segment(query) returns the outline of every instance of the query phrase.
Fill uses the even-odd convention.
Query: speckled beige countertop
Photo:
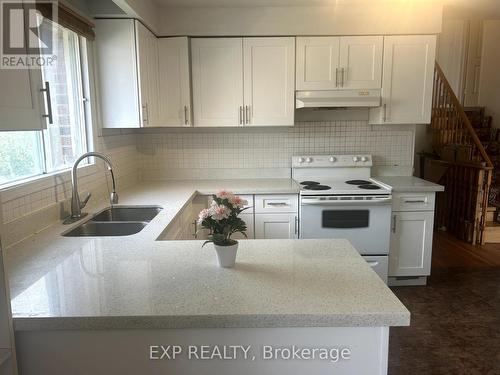
[[[375,176],[374,178],[392,187],[393,192],[437,192],[444,191],[444,186],[416,177],[412,176]]]
[[[5,260],[10,283],[15,330],[67,329],[164,328],[343,326],[389,326],[408,325],[410,316],[407,310],[346,240],[240,240],[236,268],[223,270],[216,265],[215,251],[209,245],[201,249],[201,241],[155,241],[164,229],[195,193],[210,194],[222,187],[240,193],[298,193],[298,187],[290,179],[262,180],[186,181],[145,183],[120,193],[120,204],[160,205],[165,209],[139,234],[122,237],[87,237],[73,238],[60,236],[70,227],[57,223],[6,250]],[[88,212],[94,212],[103,207],[91,207]]]

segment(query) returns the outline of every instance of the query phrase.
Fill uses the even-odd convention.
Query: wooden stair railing
[[[493,165],[484,147],[479,139],[464,110],[439,65],[436,63],[435,67],[431,123],[433,148],[439,156],[443,156],[444,150],[448,147],[461,147],[467,150],[465,161],[462,153],[462,160],[439,160],[435,162],[447,165],[448,169],[440,181],[445,187],[445,192],[437,198],[437,204],[436,223],[438,227],[444,227],[458,237],[472,244],[484,243],[484,230],[486,223],[489,190],[491,184]]]

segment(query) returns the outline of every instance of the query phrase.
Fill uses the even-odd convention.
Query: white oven
[[[391,209],[391,196],[375,197],[311,196],[302,196],[300,208],[300,238],[308,239],[321,238],[347,238],[362,255],[381,255],[388,254],[390,237]]]
[[[387,283],[388,259],[390,240],[392,188],[371,177],[372,156],[367,154],[361,155],[316,155],[294,156],[292,160],[292,176],[300,188],[299,229],[299,238],[306,239],[318,239],[329,238],[348,239],[377,274]]]
[[[391,195],[387,196],[354,196],[350,197],[342,196],[301,196],[300,213],[299,238],[307,239],[330,238],[348,239],[383,280],[387,281],[388,263],[388,257],[390,237],[391,209]]]

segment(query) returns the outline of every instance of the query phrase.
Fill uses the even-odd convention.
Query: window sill
[[[52,188],[52,187],[66,183],[70,183],[71,179],[71,168],[65,169],[45,174],[35,176],[9,183],[0,186],[0,193],[2,197],[2,202],[12,200],[45,189]],[[78,167],[79,177],[86,176],[90,174],[95,173],[96,169],[95,163],[80,166]]]

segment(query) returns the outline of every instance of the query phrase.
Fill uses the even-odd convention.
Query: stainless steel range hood
[[[381,102],[381,89],[370,89],[368,90],[345,90],[319,91],[296,91],[296,108],[327,107],[379,107]]]

